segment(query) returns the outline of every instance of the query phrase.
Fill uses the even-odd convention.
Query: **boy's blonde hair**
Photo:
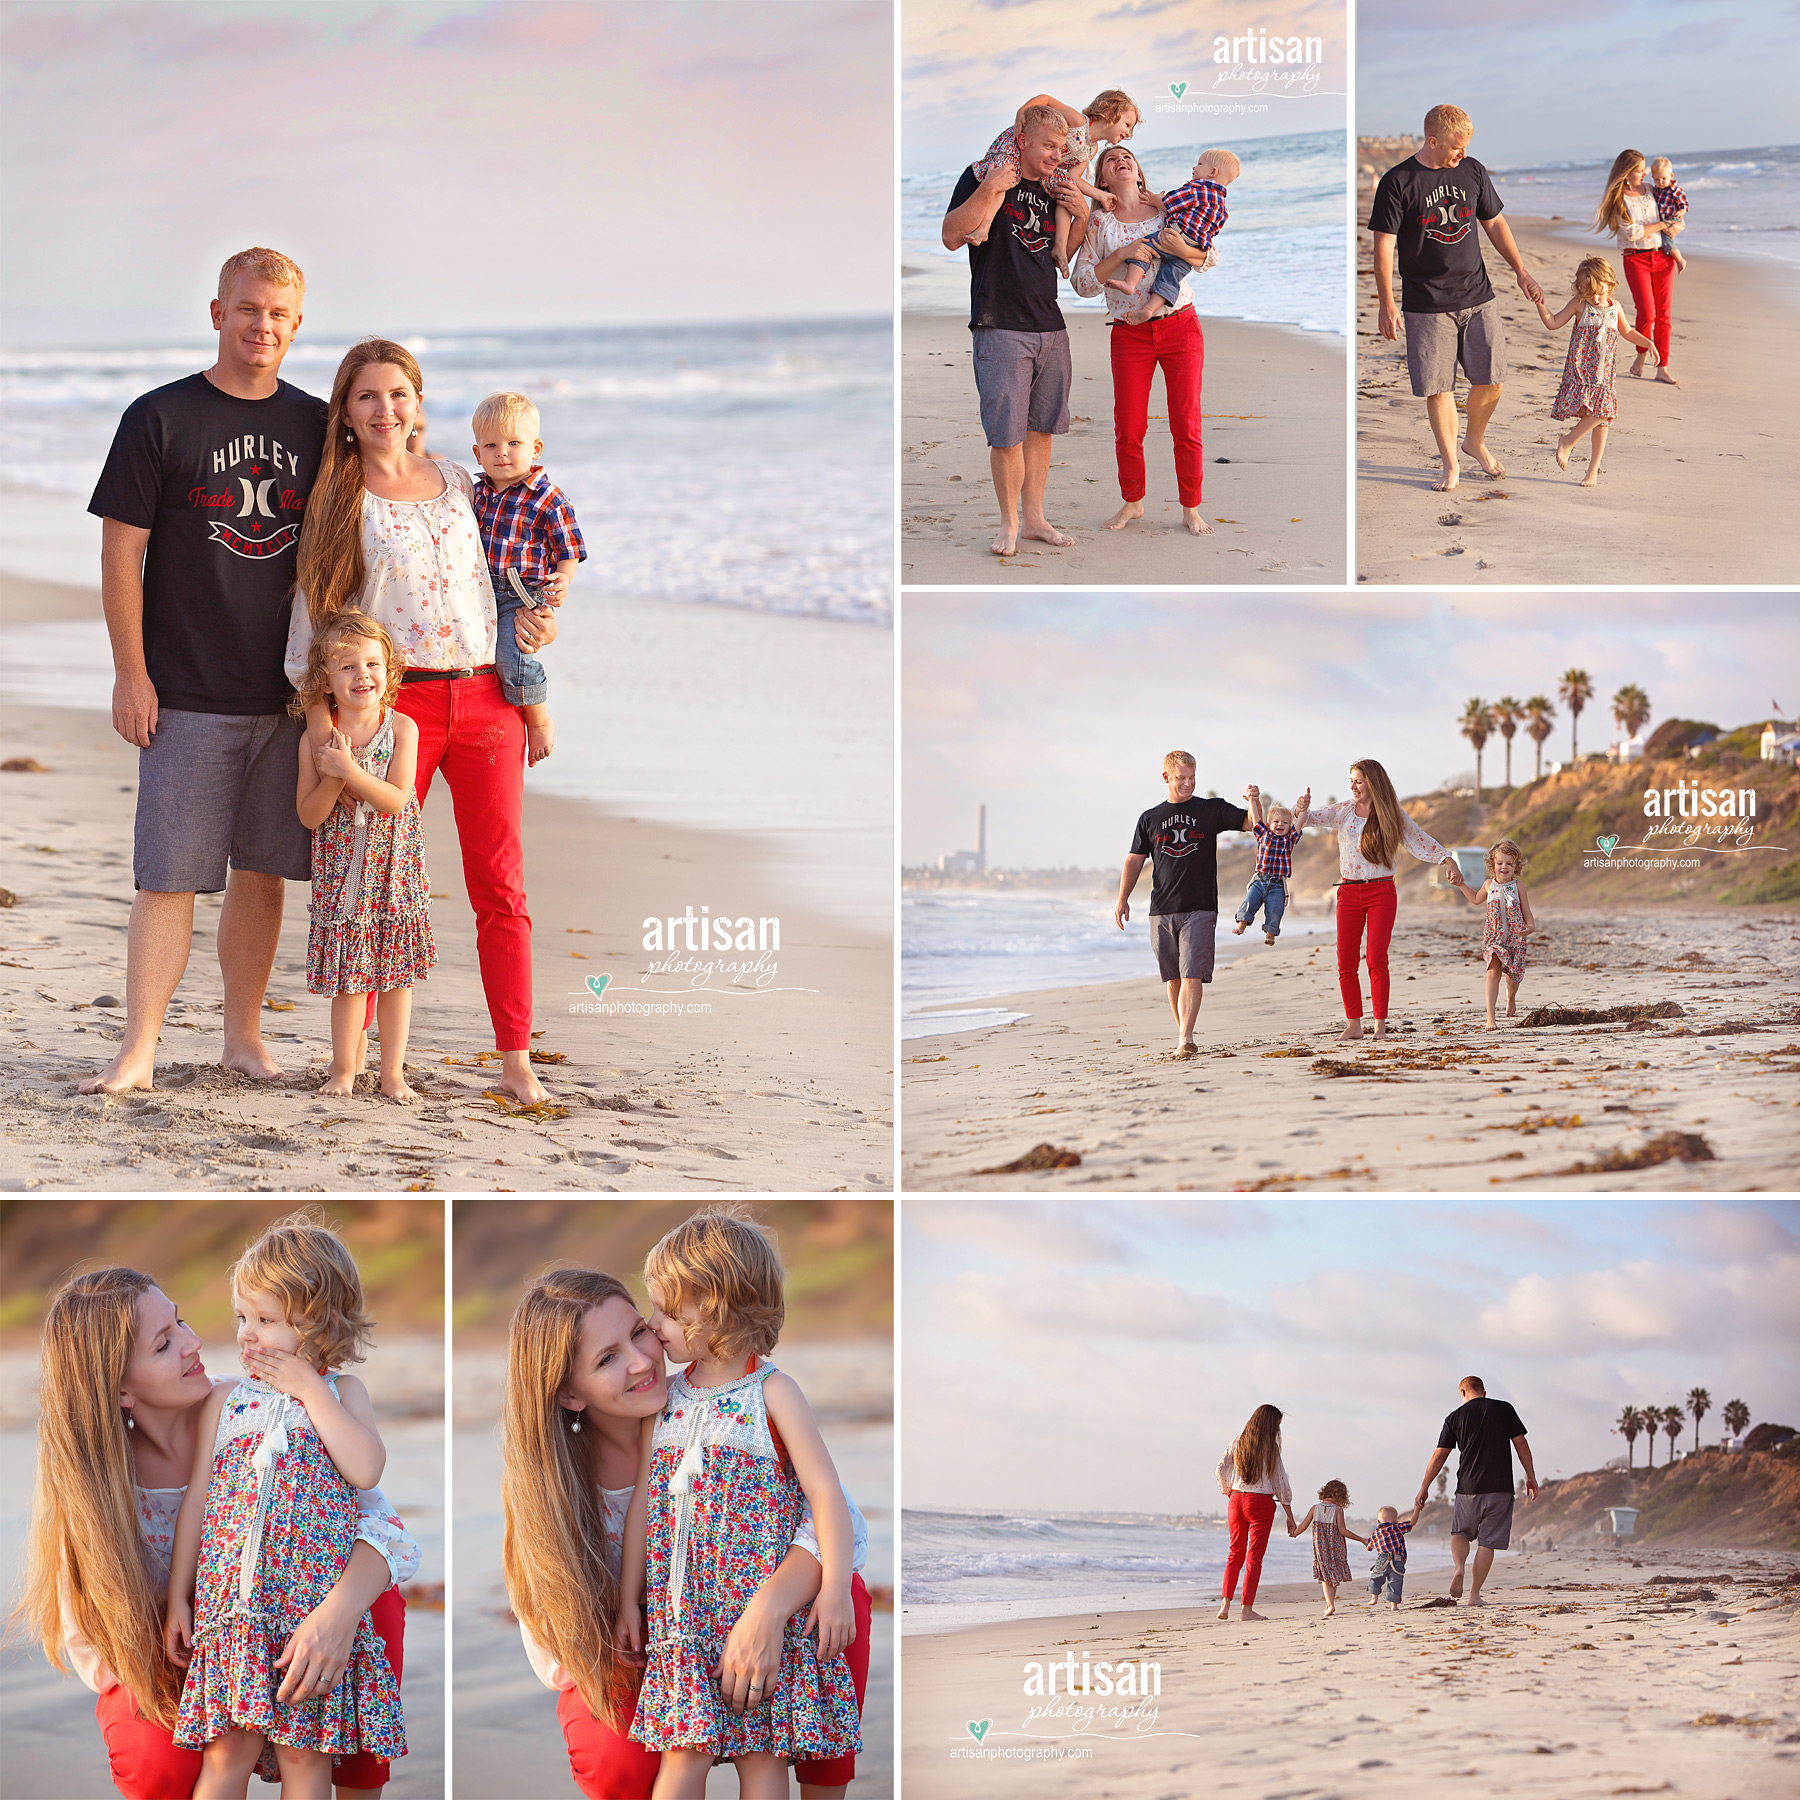
[[[390,634],[378,621],[354,608],[333,613],[316,633],[309,648],[307,666],[288,710],[293,716],[303,716],[311,705],[331,702],[328,658],[349,639],[368,639],[381,644],[387,661],[387,679],[381,702],[383,709],[392,707],[402,684],[404,669]]]
[[[298,302],[303,305],[306,285],[303,273],[294,261],[281,252],[265,247],[252,247],[230,257],[221,267],[216,298],[223,303],[239,276],[250,276],[281,286],[291,286],[296,289]]]
[[[1522,874],[1525,864],[1524,854],[1515,841],[1507,838],[1495,842],[1488,850],[1485,861],[1486,873],[1492,878],[1495,874],[1495,861],[1497,856],[1503,853],[1512,856],[1517,874]]]
[[[1265,801],[1265,821],[1272,823],[1277,816],[1285,816],[1292,825],[1295,821],[1295,815],[1293,809],[1285,804]]]
[[[730,1202],[705,1207],[664,1236],[647,1254],[644,1269],[645,1283],[658,1307],[672,1315],[690,1304],[698,1315],[694,1329],[704,1334],[706,1354],[722,1360],[767,1353],[776,1344],[785,1318],[784,1275],[775,1232],[759,1222],[742,1203]]]
[[[1099,92],[1084,110],[1086,117],[1105,125],[1119,124],[1127,112],[1135,113],[1139,112],[1137,105],[1124,90],[1110,89]]]
[[[512,391],[501,391],[489,395],[479,403],[472,417],[472,428],[478,441],[483,432],[497,426],[503,429],[521,423],[528,425],[530,437],[534,440],[541,439],[541,424],[538,409],[526,396]]]
[[[1574,278],[1574,293],[1584,301],[1603,304],[1606,296],[1616,292],[1618,281],[1617,276],[1610,263],[1604,256],[1587,256],[1578,264]]]
[[[1650,174],[1657,185],[1669,185],[1662,177],[1672,177],[1673,167],[1671,160],[1666,157],[1657,157],[1649,164]]]
[[[316,1205],[282,1217],[250,1244],[228,1273],[234,1290],[265,1292],[281,1301],[284,1319],[301,1334],[301,1354],[327,1369],[364,1359],[375,1322],[366,1315],[359,1272],[346,1246]]]
[[[1397,1522],[1399,1516],[1396,1508],[1390,1505],[1378,1508],[1377,1519],[1379,1523],[1388,1523]]]
[[[1192,754],[1185,751],[1175,750],[1166,754],[1162,766],[1165,772],[1178,765],[1187,768],[1197,768],[1196,760]]]
[[[1457,145],[1466,143],[1473,135],[1472,119],[1462,108],[1448,103],[1434,106],[1425,115],[1423,127],[1426,136],[1435,138],[1442,143]]]
[[[1222,148],[1203,150],[1196,163],[1210,164],[1221,181],[1227,183],[1236,180],[1241,173],[1241,162],[1234,152]]]
[[[1342,1480],[1334,1479],[1324,1484],[1318,1491],[1318,1499],[1339,1504],[1348,1504],[1349,1497],[1346,1484]]]

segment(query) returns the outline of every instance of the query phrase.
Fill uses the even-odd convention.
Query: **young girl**
[[[419,811],[414,786],[419,738],[417,724],[392,706],[404,673],[386,628],[358,610],[334,613],[312,640],[305,676],[289,710],[299,714],[329,706],[333,726],[321,749],[303,735],[299,750],[297,805],[300,820],[313,831],[308,991],[331,995],[333,1057],[324,1095],[350,1096],[365,1060],[371,996],[376,996],[381,1045],[380,1092],[398,1103],[419,1098],[404,1077],[413,982],[423,978],[436,961]]]
[[[1496,841],[1486,856],[1487,881],[1474,893],[1462,886],[1454,890],[1471,904],[1487,904],[1482,955],[1486,971],[1486,1030],[1497,1030],[1495,1008],[1501,976],[1505,977],[1508,995],[1506,1017],[1516,1017],[1516,1000],[1526,963],[1526,937],[1536,926],[1520,876],[1524,860],[1522,851],[1512,839]]]
[[[1325,1601],[1324,1617],[1335,1614],[1335,1598],[1338,1586],[1352,1579],[1344,1543],[1347,1538],[1366,1545],[1368,1540],[1349,1530],[1344,1521],[1343,1509],[1348,1503],[1347,1486],[1340,1480],[1331,1480],[1320,1488],[1317,1502],[1297,1524],[1289,1513],[1288,1535],[1295,1538],[1310,1525],[1313,1532],[1313,1578],[1320,1582]]]
[[[205,1404],[192,1476],[176,1521],[163,1643],[168,1657],[188,1669],[174,1743],[205,1749],[193,1800],[244,1800],[252,1768],[281,1781],[283,1800],[331,1800],[333,1756],[366,1751],[391,1760],[407,1753],[398,1687],[365,1613],[340,1683],[324,1698],[281,1702],[275,1656],[342,1574],[360,1530],[357,1490],[374,1488],[386,1462],[367,1390],[357,1377],[332,1373],[335,1366],[361,1358],[371,1333],[356,1266],[339,1238],[313,1214],[300,1212],[281,1220],[250,1245],[231,1271],[240,1360],[249,1374],[233,1386],[219,1385]]]
[[[1541,298],[1536,305],[1546,329],[1557,330],[1579,315],[1568,350],[1563,379],[1551,413],[1554,419],[1576,421],[1558,440],[1555,455],[1559,469],[1566,472],[1573,449],[1587,432],[1593,432],[1590,466],[1581,486],[1596,487],[1609,424],[1617,416],[1614,384],[1616,336],[1623,336],[1655,360],[1656,353],[1650,341],[1626,325],[1615,297],[1617,278],[1606,258],[1589,255],[1578,264],[1574,281],[1575,297],[1554,316]]]
[[[689,1365],[670,1379],[666,1406],[643,1424],[639,1476],[627,1515],[616,1635],[621,1646],[636,1651],[644,1640],[643,1598],[649,1585],[648,1659],[630,1736],[663,1753],[654,1791],[657,1800],[700,1800],[715,1758],[735,1763],[744,1800],[787,1795],[787,1761],[840,1755],[861,1748],[855,1690],[843,1653],[855,1630],[851,1597],[852,1527],[843,1490],[801,1390],[762,1358],[775,1343],[784,1317],[783,1274],[772,1235],[739,1206],[707,1207],[660,1240],[645,1262],[652,1323],[672,1359]],[[788,1621],[780,1675],[768,1696],[753,1686],[741,1717],[724,1704],[712,1676],[728,1634],[755,1590],[786,1556],[808,1501],[818,1537],[821,1583],[813,1611],[818,1646],[801,1633],[801,1614]]]

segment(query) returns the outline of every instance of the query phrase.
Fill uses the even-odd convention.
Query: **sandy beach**
[[[1257,1602],[1266,1624],[1218,1623],[1211,1609],[1079,1615],[921,1635],[920,1607],[906,1612],[903,1763],[908,1778],[933,1796],[1100,1794],[1126,1799],[1178,1794],[1425,1796],[1456,1780],[1482,1793],[1574,1800],[1591,1795],[1682,1793],[1771,1800],[1794,1793],[1800,1672],[1795,1555],[1776,1551],[1647,1549],[1598,1551],[1515,1552],[1498,1559],[1480,1610],[1445,1605],[1448,1571],[1409,1574],[1403,1611],[1369,1610],[1364,1580],[1340,1592],[1338,1615],[1324,1619],[1316,1585],[1263,1586]],[[1161,1692],[1155,1723],[1115,1731],[1099,1720],[1086,1740],[1028,1710],[1050,1702],[1022,1698],[1024,1665],[1072,1656],[1159,1664]]]
[[[1331,1191],[1777,1191],[1793,1189],[1800,1170],[1794,1111],[1800,1104],[1800,922],[1789,908],[1561,910],[1542,900],[1517,1020],[1483,1032],[1480,927],[1422,891],[1403,897],[1390,953],[1393,999],[1389,1041],[1335,1045],[1342,1021],[1332,936],[1291,939],[1220,967],[1199,1015],[1199,1059],[1172,1061],[1173,1021],[1147,952],[1144,979],[998,998],[981,1003],[1029,1015],[1013,1025],[908,1043],[902,1061],[902,1182],[908,1190]],[[1646,1019],[1529,1026],[1533,1007],[1607,1009],[1671,1002],[1680,1012]],[[1062,1167],[999,1171],[1044,1145],[1079,1157]]]
[[[901,580],[914,585],[1291,585],[1345,581],[1345,498],[1342,411],[1346,356],[1342,337],[1278,325],[1208,318],[1199,300],[1205,345],[1203,516],[1214,525],[1212,537],[1194,538],[1182,528],[1161,379],[1152,390],[1146,447],[1148,482],[1144,518],[1115,533],[1102,526],[1119,505],[1107,326],[1099,313],[1066,311],[1075,371],[1070,430],[1056,441],[1047,491],[1046,515],[1077,542],[1067,550],[1022,540],[1015,555],[999,560],[988,549],[999,521],[971,366],[967,313],[902,312]]]
[[[1800,304],[1793,277],[1770,266],[1695,254],[1674,282],[1672,363],[1680,388],[1626,375],[1634,351],[1619,341],[1616,420],[1610,430],[1598,489],[1582,490],[1590,446],[1577,445],[1567,475],[1557,471],[1552,448],[1564,427],[1549,416],[1563,373],[1571,328],[1548,332],[1505,264],[1484,240],[1483,251],[1507,331],[1509,374],[1487,441],[1507,473],[1492,481],[1464,457],[1460,486],[1448,495],[1430,491],[1439,467],[1422,400],[1412,397],[1403,345],[1379,337],[1370,234],[1359,222],[1357,310],[1357,580],[1373,583],[1630,584],[1779,583],[1793,579],[1795,559],[1786,526],[1800,382],[1791,358],[1769,354],[1769,346],[1792,338]],[[1553,313],[1568,300],[1574,266],[1584,254],[1605,254],[1621,277],[1619,300],[1630,323],[1633,309],[1617,250],[1573,219],[1550,220],[1513,213],[1504,215]],[[1467,393],[1459,375],[1458,408]]]
[[[79,1097],[78,1082],[104,1064],[119,1033],[123,986],[137,756],[96,709],[9,703],[0,735],[0,760],[27,759],[38,769],[0,774],[7,817],[0,844],[8,900],[0,924],[0,1013],[11,1028],[0,1061],[0,1186],[37,1190],[769,1189],[876,1191],[891,1187],[891,945],[878,884],[837,845],[824,819],[759,835],[705,823],[683,828],[528,787],[525,838],[534,934],[538,1049],[556,1105],[541,1116],[521,1115],[492,1100],[492,1037],[475,965],[473,930],[447,798],[434,791],[424,817],[441,963],[416,997],[408,1070],[425,1103],[402,1111],[372,1097],[326,1104],[313,1094],[329,1054],[328,1008],[305,991],[306,888],[291,883],[266,1032],[289,1077],[266,1085],[219,1069],[218,896],[198,901],[193,955],[165,1027],[156,1091],[119,1097]],[[812,992],[735,992],[635,994],[653,1006],[707,1004],[705,1013],[578,1015],[591,976],[609,975],[613,994],[636,988],[647,961],[640,922],[701,906],[781,921],[778,984]],[[867,627],[746,613],[724,617],[718,629],[755,638],[803,711],[813,688],[850,688],[830,704],[860,706],[867,739],[843,765],[846,793],[864,792],[863,759],[880,766],[890,711],[880,695],[892,639]],[[691,639],[730,609],[648,605],[613,616],[618,667],[644,666],[642,706],[666,737],[686,730],[655,675],[669,631]],[[83,630],[98,614],[97,593],[0,577],[0,617],[48,629]],[[890,839],[891,799],[881,791],[851,827],[853,844]],[[705,715],[708,685],[734,685],[732,669],[685,677],[688,706]],[[803,658],[820,633],[832,634],[827,654]],[[677,987],[673,976],[650,977],[643,988]]]

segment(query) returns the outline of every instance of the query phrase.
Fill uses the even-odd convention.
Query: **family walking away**
[[[365,1386],[342,1366],[361,1359],[371,1339],[359,1273],[341,1239],[314,1213],[298,1212],[267,1228],[228,1271],[244,1379],[212,1381],[178,1309],[149,1274],[108,1266],[72,1277],[52,1299],[44,1327],[37,1472],[22,1609],[55,1667],[73,1670],[93,1692],[115,1786],[130,1800],[242,1800],[254,1769],[292,1800],[380,1794],[391,1760],[407,1753],[400,1697],[404,1604],[397,1587],[416,1575],[420,1552],[378,1487],[386,1457]]]
[[[1452,1599],[1462,1599],[1470,1549],[1475,1546],[1466,1605],[1477,1606],[1496,1551],[1509,1546],[1514,1501],[1512,1455],[1516,1451],[1525,1472],[1525,1498],[1536,1498],[1537,1482],[1523,1423],[1509,1402],[1488,1399],[1480,1377],[1468,1376],[1459,1385],[1459,1405],[1444,1422],[1409,1516],[1403,1518],[1391,1504],[1379,1507],[1374,1531],[1366,1538],[1349,1529],[1345,1516],[1350,1497],[1345,1482],[1332,1478],[1319,1488],[1317,1502],[1298,1522],[1293,1515],[1291,1485],[1282,1457],[1282,1410],[1268,1403],[1258,1407],[1222,1455],[1215,1471],[1220,1491],[1227,1499],[1229,1549],[1217,1619],[1228,1620],[1242,1575],[1241,1621],[1265,1622],[1254,1606],[1277,1504],[1283,1509],[1290,1539],[1312,1530],[1314,1580],[1320,1583],[1326,1618],[1335,1615],[1337,1588],[1354,1579],[1345,1544],[1356,1541],[1371,1552],[1369,1608],[1374,1609],[1385,1594],[1391,1611],[1401,1606],[1407,1557],[1406,1537],[1427,1505],[1430,1485],[1454,1449],[1460,1453],[1451,1529]]]
[[[867,1525],[845,1492],[800,1388],[767,1360],[785,1320],[784,1276],[773,1235],[734,1204],[700,1210],[651,1248],[642,1273],[653,1304],[646,1320],[619,1279],[597,1271],[557,1268],[531,1284],[510,1325],[503,1447],[505,1582],[533,1671],[555,1692],[574,1785],[592,1800],[699,1800],[714,1761],[731,1760],[750,1800],[787,1794],[790,1763],[807,1800],[838,1800],[854,1776],[869,1664],[870,1598],[860,1572],[866,1555]]]
[[[197,893],[224,893],[217,935],[224,994],[224,1066],[259,1080],[283,1075],[261,1038],[260,1014],[281,931],[285,880],[313,883],[308,989],[332,996],[333,1061],[323,1092],[348,1095],[364,1065],[370,1023],[382,1034],[381,1093],[397,1101],[414,1097],[403,1075],[411,989],[435,962],[418,815],[440,770],[452,793],[481,975],[501,1062],[498,1085],[525,1105],[547,1098],[530,1062],[532,957],[521,839],[524,768],[554,747],[539,650],[557,636],[555,612],[585,551],[572,510],[542,472],[536,411],[517,393],[490,395],[471,421],[482,477],[422,454],[424,376],[410,351],[386,339],[366,339],[342,359],[327,403],[280,380],[279,369],[301,325],[306,280],[288,256],[256,247],[226,261],[210,311],[220,347],[213,367],[143,395],[125,410],[88,510],[102,518],[102,596],[115,664],[113,726],[140,754],[124,1033],[117,1056],[83,1091],[150,1088],[163,1017],[187,967]]]

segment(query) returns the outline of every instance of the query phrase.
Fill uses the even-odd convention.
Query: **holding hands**
[[[357,770],[348,737],[333,724],[326,741],[314,747],[314,762],[320,778],[346,780]]]

